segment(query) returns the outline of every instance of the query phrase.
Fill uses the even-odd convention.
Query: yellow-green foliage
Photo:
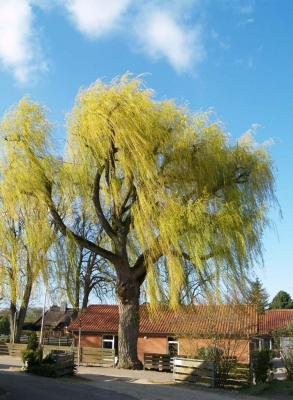
[[[145,88],[140,79],[125,75],[108,84],[98,81],[79,93],[72,111],[68,116],[68,143],[62,164],[49,154],[47,144],[50,125],[41,106],[24,99],[5,117],[2,126],[2,137],[12,141],[6,154],[15,166],[8,173],[5,196],[14,204],[14,196],[21,197],[24,191],[33,194],[40,204],[49,203],[51,185],[54,199],[67,209],[85,206],[94,223],[97,219],[92,202],[95,174],[100,171],[101,202],[104,212],[115,231],[130,213],[122,207],[131,205],[131,225],[127,240],[130,269],[140,253],[146,252],[149,286],[151,298],[158,296],[156,264],[159,255],[166,255],[171,289],[171,302],[174,306],[185,277],[183,260],[188,256],[200,275],[204,270],[213,274],[214,282],[224,278],[241,281],[253,259],[261,256],[261,238],[266,222],[267,208],[274,199],[273,177],[270,157],[262,146],[256,144],[247,136],[233,144],[219,123],[211,122],[208,113],[193,114],[183,107],[178,107],[173,100],[155,101],[151,90]],[[109,238],[106,248],[115,252],[113,241]],[[130,200],[124,202],[130,190]]]
[[[48,262],[47,254],[53,239],[53,232],[49,223],[47,208],[43,202],[33,195],[35,187],[44,186],[43,165],[45,153],[45,141],[49,126],[44,118],[43,110],[37,103],[31,103],[26,99],[22,99],[18,106],[6,115],[1,124],[2,140],[2,154],[0,168],[0,253],[1,287],[3,293],[8,292],[10,300],[15,305],[22,299],[27,281],[33,286],[42,272],[45,276]]]

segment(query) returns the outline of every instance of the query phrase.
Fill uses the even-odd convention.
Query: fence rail
[[[115,362],[115,351],[111,349],[96,348],[88,347],[81,347],[80,350],[80,364],[90,366],[90,365],[97,366],[103,366],[107,367],[114,366]],[[78,350],[79,349],[75,348],[75,356],[76,362],[78,359]]]
[[[224,368],[211,361],[200,360],[196,359],[191,359],[176,357],[173,361],[173,375],[175,382],[183,382],[204,385],[211,387],[239,388],[247,386],[252,383],[252,377],[250,365],[237,363],[234,360],[234,364],[230,366],[226,365]]]
[[[10,336],[8,335],[0,335],[0,343],[8,343],[10,339]]]
[[[73,339],[74,338],[66,336],[56,337],[51,336],[53,337],[43,337],[42,342],[43,345],[47,345],[66,346],[71,346],[73,343]],[[28,343],[28,341],[29,335],[22,335],[20,338],[20,343],[24,344]]]
[[[198,384],[204,385],[210,387],[215,387],[215,367],[213,362],[202,360],[185,358],[175,357],[173,361],[173,375],[175,382],[182,382]]]
[[[224,384],[225,389],[226,388],[240,388],[245,387],[252,383],[252,371],[249,364],[236,363],[231,369],[228,374],[228,376]],[[216,382],[217,386],[220,386],[220,382]]]
[[[114,366],[115,362],[115,351],[111,349],[107,349],[86,347],[80,347],[80,356],[79,360],[81,365],[103,366],[107,367]],[[44,356],[52,352],[57,352],[70,353],[74,354],[74,359],[77,364],[78,358],[78,347],[61,346],[45,345],[43,347]],[[17,357],[21,357],[22,351],[26,350],[26,344],[6,344],[8,350],[10,355]]]

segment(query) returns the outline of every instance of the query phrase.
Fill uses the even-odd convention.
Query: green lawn
[[[293,396],[293,380],[285,380],[283,381],[274,381],[270,383],[265,383],[252,386],[249,387],[242,390],[243,393],[254,395],[264,395],[268,396],[275,395],[289,395]]]

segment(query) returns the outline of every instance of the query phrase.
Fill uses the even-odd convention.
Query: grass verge
[[[293,380],[285,380],[283,381],[273,381],[269,383],[264,383],[248,387],[249,388],[242,389],[242,393],[253,395],[270,395],[268,396],[277,395],[286,395],[293,396]]]

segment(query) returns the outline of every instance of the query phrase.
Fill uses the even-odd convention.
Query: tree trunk
[[[140,285],[129,278],[118,283],[116,288],[116,292],[119,306],[119,320],[118,343],[118,356],[119,354],[118,368],[131,369],[142,369],[142,364],[137,355],[137,342],[139,331],[139,305]]]
[[[80,278],[79,273],[77,273],[75,279],[75,288],[74,297],[73,312],[71,317],[73,321],[74,320],[77,318],[79,311],[80,292]]]
[[[23,326],[27,312],[27,310],[31,294],[32,286],[32,285],[31,281],[27,281],[21,305],[16,322],[15,341],[17,344],[20,340],[20,338]]]
[[[87,285],[86,287],[85,285],[84,290],[82,305],[82,309],[85,310],[87,307],[89,299],[90,289]]]
[[[9,317],[10,321],[10,342],[13,343],[14,341],[15,334],[14,329],[15,325],[16,311],[17,313],[16,307],[16,303],[15,305],[12,301],[10,304],[10,313]]]

